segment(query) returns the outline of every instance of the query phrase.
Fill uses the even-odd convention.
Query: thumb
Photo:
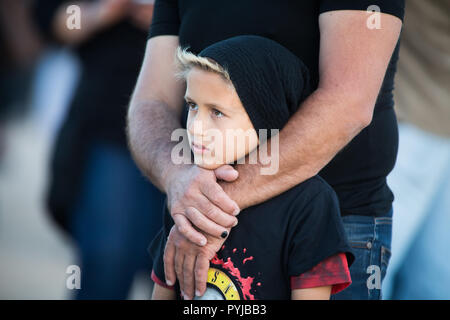
[[[214,170],[216,177],[219,180],[223,180],[229,182],[231,182],[237,179],[239,175],[238,171],[235,169],[230,165],[224,165]]]

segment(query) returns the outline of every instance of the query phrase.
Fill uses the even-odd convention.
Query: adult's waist
[[[384,210],[389,210],[393,200],[393,195],[386,183],[386,177],[392,170],[395,164],[398,148],[398,126],[394,108],[377,109],[374,115],[371,124],[364,129],[346,146],[319,172],[320,176],[331,185],[336,192],[340,202],[342,214],[382,215]]]
[[[379,217],[384,216],[392,209],[392,204],[395,196],[387,184],[386,178],[382,177],[381,178],[373,179],[366,181],[361,181],[343,185],[332,185],[332,187],[335,191],[339,200],[340,208],[342,216],[352,215],[369,216]]]

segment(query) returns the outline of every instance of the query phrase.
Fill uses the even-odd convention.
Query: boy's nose
[[[197,115],[191,122],[189,125],[188,130],[191,135],[196,136],[204,136],[208,127],[208,123],[199,115]]]

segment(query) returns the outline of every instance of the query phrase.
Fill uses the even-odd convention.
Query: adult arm
[[[371,123],[375,103],[382,84],[389,61],[399,37],[402,21],[393,15],[381,14],[381,29],[370,29],[366,27],[367,15],[365,11],[342,10],[326,12],[319,16],[319,25],[320,29],[319,82],[318,89],[307,98],[279,135],[279,172],[274,175],[259,175],[262,165],[236,165],[240,178],[232,183],[221,183],[224,190],[243,208],[265,201],[285,191],[315,175],[344,147],[363,129]]]
[[[380,13],[382,29],[368,29],[367,24],[367,15],[365,11],[341,10],[322,13],[319,17],[320,37],[319,73],[320,81],[317,90],[310,95],[279,134],[279,171],[273,175],[260,175],[260,164],[244,164],[235,166],[239,173],[239,179],[231,183],[220,182],[223,189],[242,208],[265,201],[285,191],[315,175],[347,144],[364,128],[370,124],[376,100],[382,84],[388,64],[398,40],[402,24],[400,19],[392,15]],[[205,284],[200,280],[205,278],[205,270],[185,270],[180,274],[173,269],[174,262],[170,264],[165,277],[174,282],[176,276],[180,279],[185,279],[181,283],[183,291],[191,297],[195,286],[201,294],[206,289]],[[174,250],[169,246],[166,252],[168,262],[175,259]],[[225,240],[211,239],[219,243]],[[185,276],[186,271],[191,275]]]

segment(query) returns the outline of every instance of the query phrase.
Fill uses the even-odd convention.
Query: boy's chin
[[[221,164],[212,164],[198,163],[194,163],[199,167],[200,167],[204,169],[210,170],[214,170],[220,167],[221,166],[223,165]]]
[[[212,160],[209,161],[204,159],[199,159],[195,158],[194,164],[195,164],[199,167],[204,168],[202,169],[214,170],[224,165],[224,164],[219,162],[215,162]]]

